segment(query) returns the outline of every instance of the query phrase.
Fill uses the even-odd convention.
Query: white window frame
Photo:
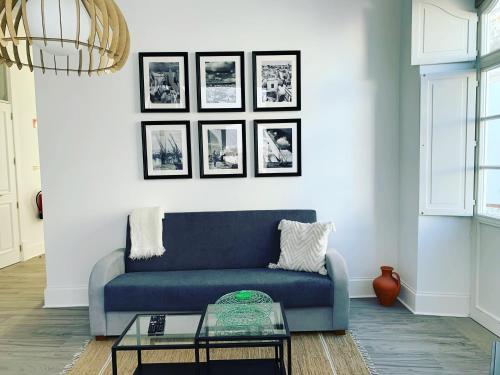
[[[500,217],[486,215],[480,212],[480,208],[483,207],[483,199],[484,175],[483,171],[488,170],[500,170],[500,165],[484,165],[485,152],[484,140],[484,126],[486,121],[500,119],[500,114],[490,116],[486,116],[486,106],[484,100],[486,93],[485,77],[487,72],[496,68],[500,68],[500,49],[489,53],[485,53],[486,49],[487,23],[485,22],[486,13],[495,7],[500,0],[486,0],[479,9],[479,31],[478,42],[480,49],[480,53],[478,57],[478,65],[479,89],[477,103],[477,127],[476,131],[479,142],[477,149],[476,160],[476,199],[475,214],[481,221],[500,223]]]
[[[488,25],[487,22],[483,22],[488,15],[489,11],[493,9],[497,4],[499,0],[490,0],[484,2],[481,6],[478,11],[480,24],[478,28],[479,30],[478,36],[479,54],[479,58],[485,58],[486,56],[493,55],[500,51],[498,50],[491,52],[487,52],[487,47],[488,43],[487,39],[488,35],[487,29]]]

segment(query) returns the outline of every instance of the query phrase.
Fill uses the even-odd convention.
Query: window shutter
[[[444,73],[422,76],[420,147],[420,215],[473,216],[473,210],[475,129],[476,71],[463,71],[462,72]]]
[[[412,0],[412,32],[411,65],[424,65],[450,63],[454,62],[475,61],[477,54],[476,42],[477,36],[477,25],[478,17],[476,12],[453,6],[440,0]]]

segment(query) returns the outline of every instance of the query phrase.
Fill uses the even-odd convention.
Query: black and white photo
[[[187,53],[139,53],[140,74],[141,106],[141,112],[189,112],[189,90],[188,67],[188,58]]]
[[[144,179],[191,178],[190,133],[189,122],[185,121],[173,122],[175,121],[163,122],[152,121],[142,123]]]
[[[149,65],[149,88],[150,102],[154,104],[176,104],[180,103],[180,93],[179,74],[180,66],[179,62],[151,62]]]
[[[238,121],[229,120],[225,121],[199,121],[199,128],[200,166],[200,176],[203,178],[216,177],[246,177],[246,153],[245,130],[245,121]]]
[[[198,112],[228,112],[245,111],[244,79],[244,52],[196,52],[197,76],[197,86]]]
[[[288,119],[286,120],[255,120],[254,125],[255,172],[257,177],[286,176],[301,176],[301,119]]]
[[[260,111],[301,110],[301,102],[300,51],[264,51],[262,52],[253,52],[253,89],[254,111]]]

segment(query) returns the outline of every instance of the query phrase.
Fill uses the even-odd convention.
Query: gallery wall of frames
[[[197,52],[195,56],[197,112],[246,112],[245,52]],[[185,52],[150,52],[139,54],[141,112],[146,113],[190,112],[189,77],[189,55]],[[252,95],[254,112],[285,111],[301,111],[301,60],[300,51],[252,51]],[[144,179],[169,179],[192,178],[191,121],[161,121],[143,121],[141,125]],[[200,120],[198,122],[198,138],[200,178],[247,178],[247,150],[246,139],[247,125],[245,120]],[[264,119],[260,118],[253,120],[255,177],[272,177],[301,176],[301,122],[300,118]]]

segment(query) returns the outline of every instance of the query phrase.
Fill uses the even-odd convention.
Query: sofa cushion
[[[330,232],[336,229],[332,223],[301,223],[294,221],[282,220],[277,228],[281,231],[281,252],[278,264],[270,263],[268,268],[310,272],[317,272],[323,275],[327,275],[326,264],[326,254]]]
[[[226,293],[246,289],[259,290],[268,294],[277,302],[282,302],[286,308],[332,306],[333,285],[329,277],[313,273],[280,270],[260,269],[227,269],[223,270],[200,270],[126,273],[115,278],[105,286],[105,311],[200,311]]]
[[[264,268],[270,263],[277,263],[280,252],[280,234],[278,230],[278,224],[283,219],[309,223],[316,221],[316,212],[312,210],[273,210],[265,211],[196,212],[188,213],[166,213],[163,222],[163,239],[166,252],[160,257],[156,257],[146,260],[129,260],[130,248],[130,231],[127,229],[127,240],[125,260],[126,272],[214,269],[259,268]]]

